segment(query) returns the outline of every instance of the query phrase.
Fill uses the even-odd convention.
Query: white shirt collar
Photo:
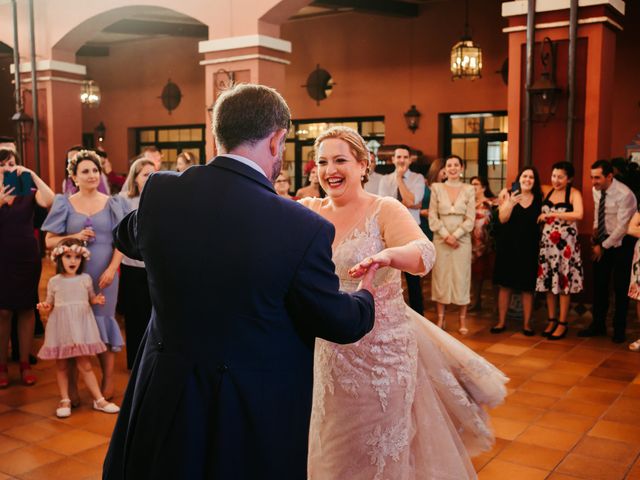
[[[261,174],[268,178],[266,174],[262,168],[255,162],[243,156],[238,155],[234,154],[225,153],[225,154],[220,155],[226,157],[233,159],[250,167],[257,171]]]

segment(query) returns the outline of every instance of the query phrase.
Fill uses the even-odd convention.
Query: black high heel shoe
[[[504,332],[506,329],[506,324],[500,327],[498,326],[494,326],[490,328],[490,333],[494,334],[498,334]]]
[[[558,340],[565,338],[568,332],[568,322],[557,321],[557,323],[556,327],[551,334],[547,337],[548,339],[553,341]],[[563,326],[564,330],[562,334],[555,336],[553,334],[558,328],[558,326]]]
[[[558,323],[559,323],[557,319],[548,318],[547,323],[547,327],[550,323],[554,327],[547,331],[546,330],[546,329],[540,334],[544,337],[549,338],[552,333],[556,330]]]

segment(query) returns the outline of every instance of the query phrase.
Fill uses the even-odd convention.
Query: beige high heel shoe
[[[466,316],[460,316],[459,319],[460,325],[460,329],[459,327],[458,332],[462,335],[467,335],[469,332],[468,328],[465,326],[464,325],[466,322]]]

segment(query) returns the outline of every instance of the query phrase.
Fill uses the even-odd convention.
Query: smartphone
[[[34,185],[30,175],[28,174],[19,175],[15,171],[11,172],[4,172],[3,181],[3,185],[14,188],[10,195],[19,196],[23,196],[31,193],[32,189]]]
[[[517,192],[521,192],[521,187],[519,181],[514,181],[512,184],[511,188],[511,192],[514,193],[517,191]]]

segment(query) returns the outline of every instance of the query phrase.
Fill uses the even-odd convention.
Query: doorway
[[[452,155],[457,155],[464,159],[466,164],[463,174],[463,180],[468,183],[473,176],[483,176],[488,179],[491,190],[497,194],[505,187],[506,175],[506,163],[508,147],[507,135],[508,131],[508,119],[506,111],[484,112],[457,114],[440,114],[441,131],[443,136],[443,156]]]
[[[289,175],[292,180],[292,185],[294,192],[298,189],[307,184],[309,169],[305,167],[309,161],[313,161],[314,151],[313,146],[316,138],[327,129],[334,126],[346,126],[354,129],[362,136],[371,151],[377,156],[377,149],[384,143],[385,127],[383,116],[371,117],[328,118],[322,119],[292,120],[292,126],[289,131],[285,147],[285,153],[282,167]]]
[[[205,125],[201,124],[195,125],[164,126],[137,128],[135,130],[135,155],[141,154],[145,147],[151,146],[155,146],[163,153],[162,170],[175,170],[177,156],[182,152],[187,152],[193,155],[197,164],[205,164]]]

